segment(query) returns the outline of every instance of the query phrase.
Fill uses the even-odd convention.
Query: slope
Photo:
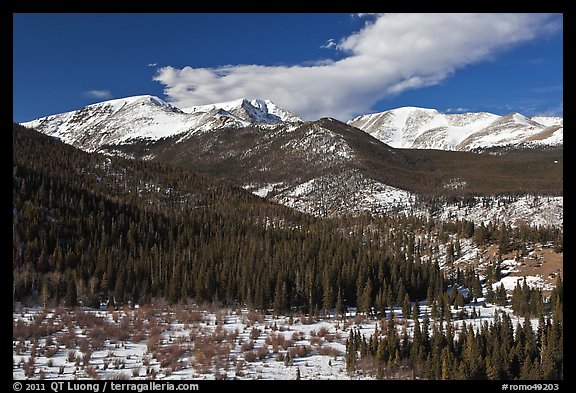
[[[165,164],[86,153],[29,129],[13,125],[13,280],[14,301],[31,304],[100,305],[103,301],[110,304],[145,303],[163,299],[171,303],[193,299],[197,302],[217,302],[229,305],[242,304],[261,309],[273,308],[281,312],[296,307],[310,312],[323,306],[334,307],[337,295],[354,305],[359,275],[371,270],[376,277],[387,277],[389,285],[401,285],[415,297],[426,296],[429,277],[439,275],[437,266],[419,266],[409,271],[398,266],[406,261],[401,258],[389,259],[379,241],[367,241],[361,231],[351,233],[342,222],[316,219],[268,202],[224,181]],[[405,272],[391,280],[389,275],[392,270]],[[377,267],[367,268],[374,260],[381,261]],[[375,291],[381,290],[380,284],[375,283]],[[333,288],[333,282],[339,282],[339,288]]]
[[[474,112],[458,114],[443,114],[434,109],[411,107],[402,107],[378,113],[359,116],[346,123],[361,129],[387,144],[399,148],[432,149],[467,151],[503,146],[558,146],[563,144],[563,118],[540,117],[528,118],[518,113],[514,113],[504,116],[483,112]]]

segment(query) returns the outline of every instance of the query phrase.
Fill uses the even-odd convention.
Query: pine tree
[[[65,300],[65,305],[68,307],[72,308],[77,306],[78,305],[77,296],[77,292],[75,280],[73,277],[69,277],[68,279]]]
[[[356,340],[354,333],[352,329],[350,329],[349,337],[346,342],[346,370],[350,373],[355,371],[356,367],[356,359],[357,355],[356,353],[357,349]]]

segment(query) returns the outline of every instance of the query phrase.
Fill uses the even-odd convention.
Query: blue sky
[[[563,16],[548,14],[367,14],[151,14],[24,14],[13,14],[13,121],[20,122],[77,109],[94,102],[148,93],[181,107],[245,98],[271,99],[280,106],[294,111],[308,120],[330,115],[343,121],[359,114],[376,112],[403,106],[417,106],[437,109],[442,112],[484,111],[500,114],[518,112],[528,115],[563,115]]]

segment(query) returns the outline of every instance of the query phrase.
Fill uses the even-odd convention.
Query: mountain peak
[[[198,113],[207,112],[217,108],[225,111],[237,118],[250,123],[268,123],[291,122],[300,122],[303,120],[293,113],[279,107],[270,100],[258,99],[239,98],[234,100],[190,107],[181,109],[186,113]]]

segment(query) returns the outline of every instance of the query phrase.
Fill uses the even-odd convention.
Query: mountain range
[[[405,107],[357,117],[347,123],[363,130],[381,141],[398,148],[433,149],[469,151],[488,148],[521,145],[535,146],[542,145],[563,145],[563,119],[556,117],[540,117],[528,118],[518,113],[512,113],[505,116],[501,116],[484,112],[477,112],[458,114],[442,114],[434,109],[411,107]]]
[[[381,214],[397,213],[442,214],[451,209],[438,209],[437,196],[469,198],[467,213],[483,217],[507,216],[510,222],[547,223],[562,224],[562,182],[563,118],[538,117],[530,119],[517,113],[503,116],[486,113],[442,114],[432,109],[406,107],[358,117],[346,123],[330,118],[307,122],[267,100],[239,100],[180,109],[153,96],[145,95],[93,104],[79,110],[46,117],[22,124],[86,151],[165,162],[231,180],[255,194],[281,204],[320,216],[330,216],[362,212]],[[480,198],[503,194],[520,196],[508,208],[519,214],[478,210]],[[553,198],[551,203],[542,205],[540,213],[522,207],[533,202],[530,196],[538,194]],[[499,155],[470,153],[497,149]]]
[[[295,114],[281,108],[269,100],[251,100],[244,99],[180,109],[153,96],[143,95],[91,104],[79,110],[40,118],[23,124],[86,150],[98,150],[102,145],[123,144],[138,140],[155,140],[176,135],[190,135],[220,128],[241,128],[253,124],[304,123],[302,119]],[[458,114],[443,114],[434,109],[411,107],[403,107],[378,113],[359,116],[346,123],[364,131],[379,140],[395,148],[432,149],[467,151],[506,146],[558,146],[563,144],[563,117],[537,117],[529,118],[517,113],[502,116],[484,112],[474,112]]]

